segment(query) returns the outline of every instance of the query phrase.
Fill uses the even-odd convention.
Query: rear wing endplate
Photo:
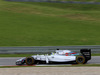
[[[81,49],[80,52],[85,58],[86,60],[90,60],[91,58],[91,49]]]

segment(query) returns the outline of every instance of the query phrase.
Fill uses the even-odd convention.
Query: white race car
[[[16,61],[16,65],[23,65],[24,64],[29,65],[38,64],[42,64],[43,62],[43,64],[58,63],[72,63],[83,64],[87,63],[87,61],[91,59],[91,50],[89,49],[82,49],[81,48],[80,53],[81,54],[73,52],[69,50],[56,50],[55,53],[51,53],[50,55],[46,54],[47,55],[34,55],[30,57],[28,57],[22,58]]]

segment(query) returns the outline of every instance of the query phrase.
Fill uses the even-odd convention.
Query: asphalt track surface
[[[0,66],[15,66],[16,64],[15,63],[17,59],[20,59],[21,57],[2,57],[0,58]],[[88,61],[88,63],[87,64],[100,64],[100,56],[92,56],[92,59]],[[63,65],[63,64],[57,64],[57,65]],[[68,64],[66,64],[67,66]],[[45,64],[44,64],[45,65]],[[53,64],[54,65],[54,64]],[[56,64],[55,64],[56,65]],[[64,64],[65,65],[65,64]]]

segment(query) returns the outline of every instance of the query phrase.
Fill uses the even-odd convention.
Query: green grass
[[[100,53],[96,54],[92,54],[92,56],[100,56]]]
[[[86,5],[76,4],[72,4],[54,3],[45,3],[27,2],[9,2],[1,0],[0,1],[0,46],[56,46],[75,45],[100,45],[100,5],[94,5],[88,4],[90,5],[84,4]]]

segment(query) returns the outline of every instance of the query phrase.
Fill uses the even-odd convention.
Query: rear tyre
[[[25,61],[27,65],[33,65],[35,62],[34,58],[32,57],[27,57]]]
[[[81,56],[77,56],[76,59],[76,63],[79,64],[85,64],[86,62],[85,57]]]
[[[86,64],[88,61],[87,60],[83,63]]]

